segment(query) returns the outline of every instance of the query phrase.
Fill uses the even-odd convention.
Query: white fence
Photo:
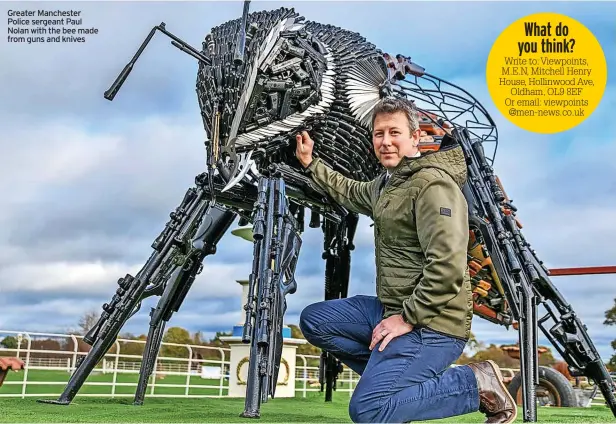
[[[0,346],[0,356],[15,356],[24,361],[24,370],[8,374],[0,390],[0,397],[59,397],[79,359],[87,355],[90,347],[77,335],[8,331],[0,330],[0,339],[10,335],[17,339],[17,346],[14,350]],[[148,384],[148,397],[222,397],[227,395],[230,349],[227,348],[163,342]],[[94,397],[132,397],[136,388],[145,340],[118,339],[95,367],[78,395]],[[309,360],[318,361],[318,356],[296,355],[296,391],[305,397],[308,392],[321,391],[318,382],[318,366],[309,366]],[[349,398],[359,377],[347,368],[338,379],[337,392],[349,392]],[[174,356],[165,356],[165,349],[175,348]],[[144,345],[136,349],[137,344]]]
[[[0,346],[0,356],[17,356],[25,362],[24,370],[7,376],[0,390],[0,397],[59,397],[79,359],[87,355],[89,347],[79,335],[6,331],[0,330],[0,339],[10,335],[17,339],[17,348],[11,349]],[[227,395],[230,349],[226,348],[185,344],[162,343],[161,351],[156,360],[153,373],[148,384],[148,397],[222,397]],[[78,395],[96,397],[133,397],[140,369],[143,347],[145,340],[118,339],[96,366]],[[318,364],[319,356],[301,355],[296,356],[296,392],[306,397],[307,393],[320,391],[318,380],[318,365],[307,365],[311,362]],[[337,392],[346,392],[350,398],[359,376],[346,367],[337,382]],[[599,391],[590,405],[606,405]],[[511,378],[519,370],[515,369],[501,369],[505,378]],[[165,349],[175,349],[174,356],[165,356]],[[185,352],[185,357],[181,357],[181,352]],[[51,386],[57,388],[49,392]]]

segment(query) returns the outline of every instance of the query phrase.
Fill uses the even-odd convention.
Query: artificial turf
[[[239,398],[146,398],[142,406],[132,406],[132,398],[100,398],[78,397],[68,406],[37,403],[35,398],[0,398],[0,422],[40,422],[49,423],[64,422],[68,423],[89,422],[163,423],[212,422],[254,422],[254,420],[239,417],[244,408],[244,400]],[[273,399],[261,406],[261,418],[256,422],[317,423],[351,422],[348,415],[348,396],[334,393],[334,401],[325,403],[321,393],[310,393],[305,397]],[[606,423],[616,421],[607,407],[596,406],[589,408],[554,408],[544,407],[538,409],[538,423]],[[473,413],[467,415],[431,421],[449,423],[480,423],[485,420],[481,413]],[[522,422],[521,409],[515,422]]]
[[[143,406],[131,405],[138,377],[135,373],[117,375],[115,394],[120,397],[111,398],[111,388],[107,383],[111,382],[113,374],[92,373],[87,380],[88,384],[84,385],[72,403],[67,406],[38,403],[36,399],[57,399],[66,384],[68,373],[64,371],[30,370],[24,399],[19,397],[23,390],[22,381],[24,376],[20,373],[10,373],[0,391],[0,395],[17,395],[13,397],[0,397],[0,422],[74,423],[83,422],[169,423],[220,422],[256,422],[239,416],[244,409],[244,400],[240,398],[156,397],[161,396],[181,396],[185,394],[186,377],[174,375],[161,376],[157,379],[153,396],[149,385]],[[311,423],[338,423],[351,422],[348,414],[349,392],[335,391],[332,402],[324,402],[324,394],[317,391],[308,392],[304,398],[301,391],[303,383],[298,381],[296,398],[276,398],[262,405],[260,422]],[[594,406],[590,408],[561,408],[539,407],[538,412],[538,423],[601,423],[616,422],[610,410],[604,406]],[[202,379],[198,376],[191,376],[189,394],[193,396],[220,395],[220,389],[216,387],[221,380]],[[467,415],[432,421],[447,423],[482,423],[485,418],[479,412]],[[522,412],[520,408],[516,422],[522,422]],[[223,381],[223,396],[227,394],[226,381]],[[82,395],[89,395],[104,395],[96,398]]]

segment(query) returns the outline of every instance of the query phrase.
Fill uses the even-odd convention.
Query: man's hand
[[[403,321],[402,315],[393,315],[383,320],[373,329],[372,340],[369,349],[371,350],[382,340],[379,351],[382,351],[393,338],[394,338],[412,331],[413,326]]]
[[[309,166],[313,159],[312,154],[314,143],[307,132],[305,130],[300,134],[296,134],[296,156],[300,162],[305,168]]]

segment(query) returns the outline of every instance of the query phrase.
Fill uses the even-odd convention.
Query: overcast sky
[[[0,203],[0,330],[59,332],[76,327],[80,315],[110,300],[118,278],[138,271],[151,253],[150,245],[199,173],[204,170],[204,133],[194,90],[197,65],[192,58],[173,47],[161,33],[154,38],[113,103],[102,96],[153,26],[165,21],[168,30],[198,48],[212,27],[241,15],[242,5],[237,2],[133,2],[1,3],[1,15],[6,17],[8,9],[70,8],[82,11],[83,27],[96,27],[100,33],[79,44],[8,44],[5,36],[0,43]],[[484,104],[498,125],[500,142],[495,167],[515,205],[527,238],[549,268],[616,264],[616,164],[616,121],[612,118],[616,103],[616,46],[613,36],[614,3],[509,3],[297,2],[251,2],[251,11],[290,6],[308,19],[336,25],[359,32],[384,51],[407,54],[432,73],[464,87]],[[528,14],[547,11],[566,14],[584,23],[602,44],[608,65],[608,85],[598,109],[580,125],[565,133],[544,136],[516,128],[498,112],[485,87],[485,65],[493,40],[512,22]],[[213,335],[215,331],[228,331],[241,320],[240,287],[235,281],[249,276],[252,258],[252,245],[229,234],[219,245],[217,254],[208,258],[185,302],[170,324]],[[609,345],[616,331],[602,325],[604,312],[613,305],[616,294],[615,275],[556,277],[553,282],[581,317],[604,359],[613,353]],[[286,323],[296,323],[303,307],[322,298],[324,262],[321,258],[322,233],[307,226],[297,272],[298,291],[290,297]],[[361,219],[353,258],[350,294],[374,294],[374,244],[368,219]],[[473,331],[486,343],[515,343],[518,334],[476,318]],[[146,333],[150,302],[123,329],[136,334]],[[6,19],[0,19],[2,35],[7,33]]]

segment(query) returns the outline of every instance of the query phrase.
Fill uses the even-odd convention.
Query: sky
[[[0,12],[5,18],[9,9],[69,8],[82,11],[83,26],[97,28],[99,33],[78,44],[9,44],[4,37],[0,43],[0,203],[0,330],[60,333],[76,328],[80,316],[110,300],[119,277],[136,273],[150,256],[152,242],[205,165],[204,132],[195,95],[196,61],[172,46],[164,35],[156,34],[113,103],[102,97],[153,26],[165,21],[168,30],[198,48],[211,27],[241,16],[242,2],[80,2],[0,3]],[[487,108],[499,128],[499,144],[494,167],[518,210],[525,236],[549,268],[583,266],[616,265],[616,162],[616,121],[612,118],[616,103],[616,44],[613,37],[614,3],[602,2],[589,6],[588,2],[548,3],[522,2],[252,2],[251,11],[290,6],[309,20],[336,25],[360,33],[383,51],[408,55],[429,72],[465,88]],[[602,45],[609,69],[607,86],[599,107],[583,123],[566,132],[542,136],[516,127],[498,112],[485,86],[485,65],[494,39],[512,22],[527,15],[547,11],[565,14],[587,25]],[[216,331],[228,331],[241,320],[241,286],[235,281],[247,278],[251,268],[253,245],[228,233],[219,244],[216,254],[208,257],[185,302],[169,324],[212,337]],[[552,281],[585,324],[602,357],[607,360],[613,352],[609,344],[616,332],[602,324],[605,311],[615,304],[616,292],[615,275],[556,277]],[[289,297],[286,324],[297,324],[302,308],[323,298],[322,232],[307,225],[296,275],[298,291]],[[375,293],[374,243],[369,219],[361,217],[353,255],[349,295]],[[516,343],[517,333],[475,317],[472,330],[484,343]],[[147,333],[151,298],[122,330],[136,334]],[[7,34],[6,19],[1,19],[0,33]]]

